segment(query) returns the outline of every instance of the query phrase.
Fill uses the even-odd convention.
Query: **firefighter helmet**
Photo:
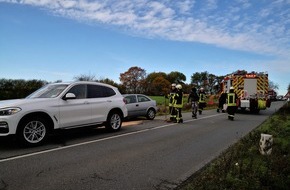
[[[182,87],[179,83],[178,85],[176,85],[177,90],[178,89],[182,89]]]
[[[171,84],[172,87],[176,87],[176,84],[174,83]]]
[[[234,89],[233,85],[231,88],[230,86],[230,90],[234,90]]]

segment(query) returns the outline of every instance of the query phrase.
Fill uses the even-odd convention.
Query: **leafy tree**
[[[164,79],[169,83],[170,83],[167,79],[167,74],[163,72],[155,72],[148,74],[145,81],[146,91],[145,93],[151,95],[158,95],[154,93],[156,88],[155,84],[153,84],[153,82],[155,79],[160,77]],[[158,94],[159,95],[160,91]]]
[[[22,93],[21,97],[25,97],[29,95],[33,92],[37,90],[47,84],[49,83],[47,81],[37,80],[33,79],[35,80],[30,80],[24,81],[23,94]]]
[[[206,70],[205,72],[201,72],[201,84],[204,88],[208,88],[207,87],[209,83],[208,79],[209,75],[209,74]]]
[[[186,80],[186,76],[184,74],[177,71],[174,71],[170,72],[167,76],[168,81],[171,83],[175,83],[184,84],[184,83]]]
[[[200,81],[201,75],[199,72],[195,72],[197,73],[192,74],[191,79],[191,83],[198,87],[199,87],[201,82],[200,83],[201,79]]]
[[[189,94],[190,93],[192,88],[194,85],[190,84],[185,84],[187,83],[183,84],[182,85],[182,89],[184,94]]]
[[[149,84],[151,84],[155,78],[160,77],[164,77],[162,78],[167,79],[167,74],[163,72],[154,72],[149,74],[148,74],[146,78],[146,82]]]
[[[119,89],[120,93],[124,94],[126,92],[123,86],[108,78],[104,78],[106,79],[100,79],[96,81],[99,82],[111,85],[117,87]]]
[[[16,80],[10,79],[0,79],[0,100],[24,98],[33,92],[40,88],[47,83],[46,81],[36,80],[28,80],[28,81],[20,79]]]
[[[208,78],[209,75],[207,71],[203,72],[198,73],[200,72],[198,72],[194,73],[191,77],[191,83],[196,84],[196,85],[198,88],[203,87],[206,89],[207,89],[208,83],[209,83]]]
[[[170,90],[170,84],[171,84],[168,80],[161,76],[158,77],[157,77],[153,80],[152,84],[153,88],[154,89],[152,93],[154,93],[151,95],[163,95],[167,94]]]
[[[217,80],[217,76],[213,74],[209,74],[208,77],[208,81],[207,79],[208,83],[208,89],[211,94],[215,93],[214,87],[215,87]]]
[[[139,67],[136,66],[134,67],[129,68],[129,70],[125,72],[120,74],[120,80],[122,84],[126,91],[126,93],[144,93],[145,91],[145,87],[146,72],[145,70]]]
[[[16,99],[15,98],[13,91],[13,80],[1,79],[0,82],[0,100],[12,99]]]
[[[191,83],[198,88],[204,87],[202,88],[204,88],[206,92],[208,92],[212,94],[216,94],[220,92],[220,84],[222,81],[224,77],[225,76],[217,76],[213,74],[209,73],[206,71],[204,72],[197,72],[192,74],[191,79]]]
[[[288,92],[290,92],[290,83],[288,86],[288,90],[287,88]]]
[[[106,79],[100,79],[96,81],[99,82],[111,85],[117,87],[119,87],[119,84],[118,84],[112,80],[108,78],[104,78]]]
[[[213,90],[215,94],[217,94],[221,92],[222,91],[221,87],[221,83],[225,77],[226,76],[216,76],[214,83],[214,85]]]

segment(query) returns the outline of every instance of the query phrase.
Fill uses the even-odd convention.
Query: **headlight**
[[[12,115],[19,112],[20,110],[21,112],[21,108],[14,107],[16,108],[4,108],[0,109],[0,116],[3,116]]]

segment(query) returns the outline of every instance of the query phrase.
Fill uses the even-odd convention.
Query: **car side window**
[[[85,99],[86,97],[87,86],[82,84],[74,86],[68,91],[68,93],[72,93],[75,94],[77,100],[78,99]]]
[[[105,93],[106,93],[106,97],[108,97],[116,95],[116,93],[113,89],[108,87],[104,87]]]
[[[108,97],[112,96],[116,94],[114,90],[108,87],[99,85],[88,85],[88,98],[97,98]]]
[[[151,100],[146,97],[141,95],[137,95],[138,101],[139,102],[144,102],[149,101]]]
[[[130,95],[125,97],[126,101],[127,104],[134,103],[138,102],[137,101],[136,96],[134,95]]]

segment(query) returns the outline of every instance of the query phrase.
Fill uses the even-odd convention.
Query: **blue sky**
[[[279,85],[279,94],[285,94],[290,80],[290,0],[150,0],[10,0],[0,0],[0,78],[15,79],[38,79],[52,82],[57,80],[70,81],[75,77],[83,74],[96,76],[96,79],[109,78],[119,83],[119,76],[131,67],[136,66],[143,68],[147,73],[179,71],[186,75],[188,84],[193,73],[206,71],[216,75],[224,75],[240,69],[249,71],[268,72],[270,80]]]

